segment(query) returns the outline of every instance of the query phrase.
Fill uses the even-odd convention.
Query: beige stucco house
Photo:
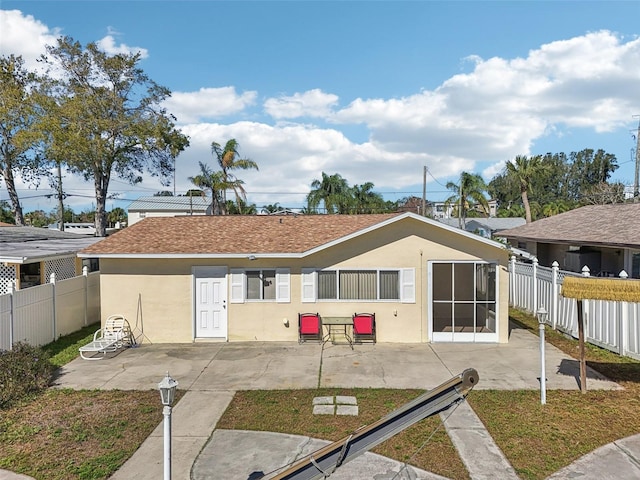
[[[506,342],[508,338],[508,252],[502,244],[411,213],[368,215],[222,216],[190,216],[167,218],[148,218],[82,251],[80,257],[100,258],[102,317],[121,312],[153,342],[232,341],[296,341],[298,337],[298,313],[317,312],[322,316],[349,316],[357,312],[376,313],[377,342]]]

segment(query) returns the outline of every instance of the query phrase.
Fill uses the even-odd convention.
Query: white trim
[[[416,303],[415,268],[405,268],[400,270],[400,286],[399,284],[400,292],[400,299],[401,303]]]
[[[302,268],[301,273],[301,303],[316,303],[316,293],[317,269],[313,268]]]
[[[276,271],[276,303],[290,303],[290,268],[277,268]]]
[[[230,292],[230,303],[244,303],[246,297],[245,288],[246,280],[245,269],[230,269],[230,287],[229,285]]]

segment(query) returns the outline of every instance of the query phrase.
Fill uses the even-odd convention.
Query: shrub
[[[40,348],[21,342],[16,342],[11,350],[4,351],[0,350],[0,409],[4,409],[19,403],[30,396],[46,389],[51,381],[55,367],[50,363],[48,354]]]

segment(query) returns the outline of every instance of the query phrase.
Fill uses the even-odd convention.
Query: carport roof
[[[78,251],[100,240],[99,238],[91,237],[44,228],[9,225],[2,225],[0,229],[0,262],[11,263],[25,263],[69,256],[75,256]]]
[[[309,215],[199,216],[153,217],[147,218],[81,251],[79,257],[170,257],[201,256],[250,257],[255,254],[262,256],[300,256],[406,218],[412,218],[429,224],[439,229],[450,231],[499,248],[505,248],[501,244],[411,213],[395,214],[344,215]]]

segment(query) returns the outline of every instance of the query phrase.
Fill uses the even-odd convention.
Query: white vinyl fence
[[[99,272],[88,273],[85,266],[83,275],[58,281],[55,280],[55,274],[51,275],[49,283],[20,290],[13,289],[10,293],[0,296],[0,350],[9,350],[15,342],[21,341],[37,346],[46,344],[100,320],[100,279]]]
[[[539,266],[535,257],[532,263],[520,263],[512,256],[510,264],[510,305],[527,311],[535,315],[541,306],[548,312],[547,323],[551,327],[577,338],[577,300],[562,297],[560,293],[563,281],[566,276],[581,276],[580,274],[560,270],[557,261],[550,267]],[[640,359],[640,303],[593,300],[583,300],[583,312],[585,324],[585,335],[588,342],[622,355]],[[585,266],[582,275],[589,276],[589,270]],[[626,274],[623,270],[621,277],[626,279]]]

